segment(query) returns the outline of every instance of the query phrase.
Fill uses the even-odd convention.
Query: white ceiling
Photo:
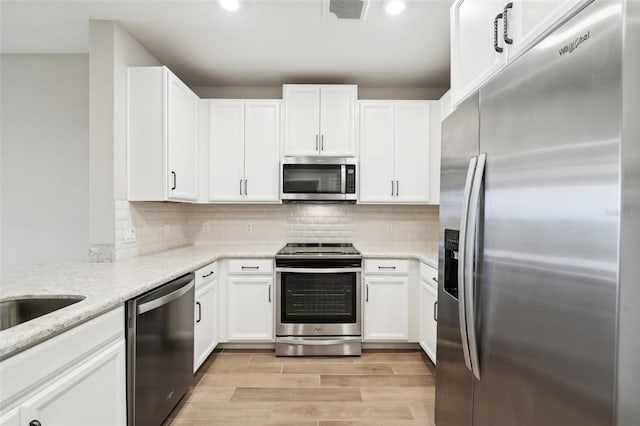
[[[115,20],[191,86],[271,86],[285,83],[308,82],[355,83],[368,87],[449,87],[449,8],[452,0],[409,0],[405,13],[398,16],[389,16],[384,13],[382,0],[372,0],[365,22],[339,20],[323,12],[323,0],[242,0],[241,10],[233,14],[222,9],[216,0],[54,1],[1,1],[1,35],[0,46],[2,53],[86,53],[89,49],[89,19]]]

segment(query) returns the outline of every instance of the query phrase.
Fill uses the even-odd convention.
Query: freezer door
[[[464,346],[461,334],[458,289],[458,266],[460,225],[463,206],[463,195],[469,169],[470,160],[478,155],[479,143],[479,128],[478,95],[469,98],[454,111],[443,124],[442,129],[440,216],[439,247],[439,281],[437,347],[438,360],[436,378],[436,396],[435,419],[438,425],[470,426],[472,419],[472,397],[473,375],[465,364],[466,340]]]
[[[473,426],[517,425],[521,426],[612,425],[614,417],[617,271],[618,261],[620,183],[621,63],[621,2],[608,1],[592,3],[537,45],[480,92],[480,151],[487,154],[484,187],[484,222],[479,255],[481,260],[477,274],[477,320],[480,378],[474,382]]]

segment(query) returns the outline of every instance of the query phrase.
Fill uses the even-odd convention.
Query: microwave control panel
[[[346,165],[346,188],[345,193],[350,194],[355,194],[356,192],[356,180],[355,165]]]

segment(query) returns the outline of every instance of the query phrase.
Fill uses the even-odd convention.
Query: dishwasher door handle
[[[158,308],[167,304],[174,300],[179,298],[190,291],[194,285],[193,280],[190,280],[187,284],[170,293],[142,304],[138,305],[137,310],[137,314],[142,314]]]

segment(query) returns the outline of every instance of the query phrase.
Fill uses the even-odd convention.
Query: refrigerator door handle
[[[486,161],[486,154],[480,154],[477,160],[477,164],[470,197],[466,233],[466,239],[464,247],[465,252],[464,256],[465,264],[465,312],[470,358],[473,373],[477,380],[480,380],[480,372],[477,337],[476,333],[475,296],[475,269],[477,249],[476,245],[479,216],[480,199]]]
[[[477,163],[477,157],[472,157],[469,161],[468,169],[465,182],[463,198],[459,236],[458,265],[458,303],[459,323],[462,347],[465,365],[470,371],[474,371],[472,369],[469,351],[467,328],[465,294],[465,274],[466,238],[469,210],[469,203],[472,185]]]

